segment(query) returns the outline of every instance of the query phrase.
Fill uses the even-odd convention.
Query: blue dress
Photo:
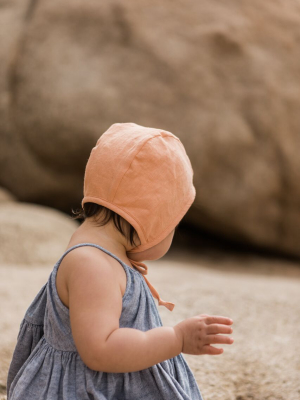
[[[7,390],[8,400],[143,400],[203,400],[193,374],[182,355],[177,356],[139,371],[124,373],[109,373],[92,370],[85,365],[76,349],[70,326],[69,309],[63,304],[58,295],[55,282],[57,271],[64,256],[71,250],[80,246],[93,246],[107,253],[120,262],[126,273],[127,281],[122,303],[122,311],[119,322],[120,328],[128,327],[146,331],[163,325],[151,292],[142,275],[107,250],[95,244],[89,243],[82,243],[69,248],[55,265],[46,283],[40,290],[27,310],[20,326],[17,342],[9,369],[7,383]]]

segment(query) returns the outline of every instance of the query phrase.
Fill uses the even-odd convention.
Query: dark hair
[[[113,220],[115,227],[119,230],[121,234],[129,240],[132,246],[136,246],[135,240],[135,236],[139,238],[137,233],[134,227],[127,221],[121,216],[115,212],[101,205],[95,203],[89,202],[85,202],[79,209],[75,211],[72,209],[73,214],[70,218],[76,219],[80,219],[84,220],[94,217],[95,222],[97,226],[103,226],[107,224],[111,220]],[[129,225],[129,238],[124,231],[122,225]]]

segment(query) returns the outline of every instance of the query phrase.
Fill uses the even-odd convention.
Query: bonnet
[[[135,228],[140,240],[140,245],[127,252],[127,256],[132,265],[143,275],[152,294],[158,301],[158,305],[165,305],[171,312],[176,304],[162,300],[155,289],[146,278],[147,268],[146,264],[129,259],[131,254],[146,250],[158,244],[170,234],[186,213],[195,199],[196,191],[193,185],[193,169],[181,140],[169,131],[141,126],[134,123],[115,123],[101,135],[96,144],[92,149],[86,166],[84,180],[84,195],[81,205],[87,202],[92,202],[109,208],[121,216]]]

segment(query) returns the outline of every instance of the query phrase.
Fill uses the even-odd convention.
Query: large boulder
[[[10,192],[6,189],[2,187],[0,187],[0,205],[1,207],[1,203],[12,202],[13,202],[17,201],[16,197]]]
[[[135,122],[142,125],[170,130],[182,140],[194,166],[197,197],[186,219],[196,225],[229,238],[300,256],[300,224],[300,159],[298,155],[300,140],[299,126],[300,86],[300,21],[299,4],[295,0],[265,1],[228,0],[224,2],[191,1],[188,6],[178,0],[171,2],[128,1],[101,2],[90,0],[82,2],[52,0],[34,2],[16,51],[11,69],[10,139],[14,147],[0,167],[0,184],[8,188],[21,200],[44,204],[66,211],[79,204],[82,197],[84,168],[91,149],[101,134],[114,122]]]
[[[0,265],[26,265],[30,267],[38,265],[43,265],[48,266],[55,263],[66,249],[72,235],[79,225],[78,223],[60,211],[39,205],[19,202],[0,202]]]
[[[15,56],[20,50],[22,42],[23,33],[27,26],[26,22],[30,16],[30,0],[0,0],[0,87],[0,138],[1,142],[0,153],[0,165],[3,165],[8,154],[10,145],[14,146],[11,132],[13,128],[10,116],[10,108],[12,101],[12,95],[14,91],[14,81],[11,74],[13,67]],[[4,171],[1,171],[1,176],[4,176]]]

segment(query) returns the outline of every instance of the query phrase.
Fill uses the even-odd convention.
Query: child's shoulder
[[[113,272],[116,278],[116,282],[119,286],[123,297],[126,287],[126,274],[123,268],[119,262],[108,254],[98,248],[91,246],[80,246],[73,249],[68,253],[64,257],[61,261],[56,276],[56,286],[59,297],[64,305],[69,308],[69,303],[68,282],[71,273],[80,276],[78,275],[86,273],[103,274],[108,273],[110,269]],[[80,243],[70,243],[65,251],[72,247]]]

